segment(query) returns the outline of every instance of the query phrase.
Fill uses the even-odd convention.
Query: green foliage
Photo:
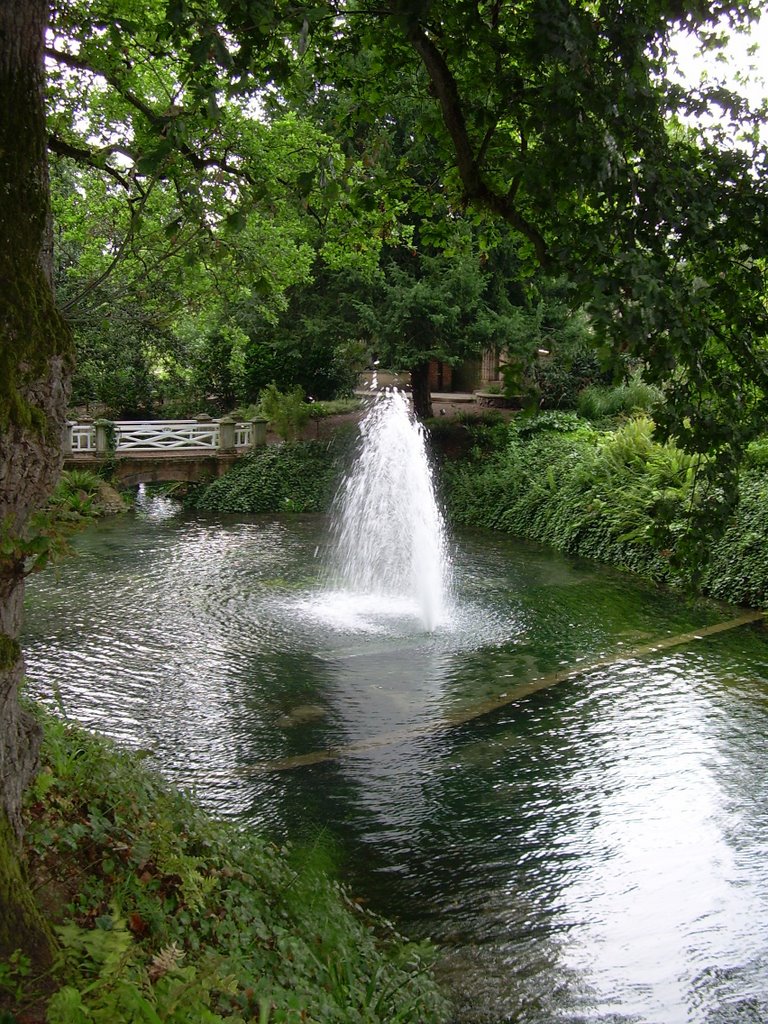
[[[714,544],[709,561],[702,575],[702,587],[713,596],[730,602],[768,609],[768,477],[766,464],[762,463],[758,468],[748,469],[742,473],[739,486],[739,502],[722,537]]]
[[[329,507],[339,475],[339,459],[343,442],[332,444],[310,441],[267,446],[240,459],[229,473],[213,482],[202,491],[193,492],[189,499],[190,506],[204,511],[249,513],[312,512],[324,511]]]
[[[333,416],[342,415],[354,412],[360,409],[361,405],[360,398],[342,398],[330,400],[321,400],[312,402],[310,408],[310,414],[313,419],[321,419]]]
[[[617,429],[601,430],[572,413],[554,412],[514,421],[501,432],[478,432],[477,442],[464,459],[443,466],[442,487],[449,515],[455,522],[505,530],[552,545],[562,550],[613,564],[656,581],[691,586],[716,598],[754,607],[768,607],[768,447],[762,440],[748,448],[749,461],[738,482],[739,501],[722,532],[701,530],[700,511],[723,506],[724,496],[710,481],[707,461],[655,440],[652,420],[642,415],[629,420]]]
[[[312,419],[321,419],[353,413],[359,410],[361,406],[361,400],[355,397],[328,400],[310,401],[307,405],[308,416]],[[229,412],[230,416],[238,421],[248,421],[264,416],[261,404],[251,404],[246,406],[239,406]]]
[[[238,406],[228,412],[229,416],[239,422],[248,422],[254,419],[262,417],[260,406],[256,403],[243,406]]]
[[[726,37],[712,28],[724,14],[735,31],[760,11],[757,1],[711,5],[608,4],[597,21],[588,0],[549,5],[533,0],[499,11],[443,0],[411,5],[267,5],[235,0],[205,10],[181,0],[149,6],[140,19],[127,0],[107,0],[97,18],[85,0],[54,6],[48,59],[50,139],[59,160],[56,219],[67,259],[62,275],[89,348],[98,348],[98,325],[121,297],[132,293],[151,314],[131,331],[143,346],[134,382],[154,386],[165,345],[163,310],[183,306],[192,330],[169,332],[190,343],[203,334],[216,351],[217,375],[195,374],[196,395],[217,402],[249,401],[272,379],[284,390],[299,382],[315,398],[337,393],[330,383],[351,369],[346,346],[370,343],[404,367],[434,358],[452,362],[484,346],[509,348],[527,368],[537,343],[557,352],[528,285],[538,268],[569,282],[566,306],[590,310],[589,344],[599,343],[611,363],[625,352],[646,364],[649,381],[671,385],[657,422],[691,451],[736,452],[765,422],[768,388],[765,240],[765,151],[758,141],[759,115],[712,85],[687,96],[669,77],[669,36],[679,22],[711,44]],[[572,407],[576,374],[555,361],[536,370],[543,406]],[[670,123],[724,102],[729,116],[709,118],[707,128]],[[130,345],[122,345],[118,383],[128,384]],[[360,278],[347,290],[332,285],[351,267]],[[119,284],[107,294],[100,284],[118,265]],[[259,94],[264,116],[251,117],[251,95]],[[207,354],[190,350],[186,371]]]
[[[270,422],[277,433],[286,441],[295,441],[309,420],[310,408],[306,402],[303,390],[299,386],[288,392],[281,392],[273,382],[260,393],[259,404],[262,413]]]
[[[373,173],[390,174],[392,195],[406,195],[425,221],[420,237],[451,246],[452,222],[461,213],[480,227],[480,239],[491,249],[503,220],[517,240],[517,282],[524,281],[539,265],[570,280],[572,304],[587,305],[594,341],[609,364],[625,354],[646,364],[649,382],[664,385],[667,403],[657,416],[661,429],[691,451],[713,451],[727,459],[760,429],[768,411],[768,384],[765,237],[765,146],[759,142],[760,113],[711,83],[687,96],[669,71],[670,35],[679,23],[709,42],[727,46],[727,33],[715,26],[725,17],[732,32],[757,15],[760,4],[684,5],[675,9],[654,3],[602,6],[598,20],[587,0],[562,5],[525,0],[512,9],[435,0],[427,4],[364,8],[311,35],[314,72],[330,92],[341,93],[332,109],[351,133],[365,111],[365,154]],[[699,116],[725,102],[730,118]],[[426,88],[438,99],[431,110],[419,104]]]
[[[102,483],[99,475],[87,469],[74,469],[63,472],[53,496],[81,491],[91,495],[97,494]]]
[[[48,509],[51,519],[51,530],[59,530],[66,536],[77,530],[102,513],[97,500],[104,481],[95,473],[84,468],[63,472],[49,500]]]
[[[113,1024],[118,1021],[218,1024],[299,1024],[304,1021],[371,1024],[404,1021],[435,1022],[444,1018],[445,1007],[427,971],[427,949],[408,944],[383,921],[363,911],[307,857],[295,856],[234,825],[209,818],[188,798],[174,791],[132,757],[74,727],[51,718],[46,721],[41,771],[29,796],[26,813],[28,861],[38,888],[60,910],[58,988],[48,1007],[48,1024]],[[21,971],[8,969],[0,981],[16,987],[23,1007],[25,979]]]
[[[554,412],[513,423],[508,427],[506,445],[488,457],[446,467],[445,491],[449,514],[455,521],[505,530],[549,544],[564,551],[615,564],[655,580],[684,581],[689,570],[674,566],[675,549],[687,532],[689,510],[705,497],[696,490],[698,461],[669,444],[660,444],[653,439],[653,423],[647,418],[634,418],[614,431],[597,431],[589,423],[570,413]]]
[[[13,1001],[17,1003],[22,999],[29,982],[29,977],[32,969],[30,958],[17,949],[6,959],[0,961],[0,993],[5,993]]]
[[[70,554],[69,538],[102,513],[97,501],[102,482],[101,478],[87,469],[62,473],[45,507],[32,513],[23,532],[19,534],[13,527],[8,519],[0,521],[0,558],[9,558],[23,563],[25,575],[42,570],[51,562]]]
[[[593,438],[595,434],[589,424],[576,413],[568,411],[547,410],[529,418],[523,418],[516,422],[515,428],[520,437],[526,437],[545,431],[552,431],[580,436],[586,438]]]
[[[579,414],[588,419],[597,421],[623,415],[632,415],[642,411],[651,414],[661,406],[664,400],[662,391],[657,387],[646,383],[639,374],[635,374],[626,382],[616,386],[593,385],[586,388],[578,395],[577,405]]]
[[[768,435],[763,435],[750,443],[745,450],[745,466],[749,468],[768,468]]]
[[[360,323],[354,304],[355,297],[365,293],[367,286],[359,274],[341,269],[333,272],[321,266],[316,267],[313,280],[290,288],[286,293],[284,307],[276,312],[275,317],[257,316],[250,318],[242,379],[242,398],[250,401],[273,380],[282,391],[300,385],[311,398],[326,400],[351,393],[354,387],[357,368],[365,357],[359,341]]]

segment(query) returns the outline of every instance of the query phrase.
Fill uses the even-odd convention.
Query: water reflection
[[[459,980],[465,1021],[741,1024],[768,1018],[768,784],[764,768],[768,746],[768,649],[763,629],[739,629],[660,655],[598,669],[459,728],[442,729],[447,716],[538,675],[730,617],[733,612],[702,602],[690,604],[584,565],[484,534],[462,534],[456,572],[460,603],[451,628],[426,635],[406,616],[362,608],[332,615],[317,582],[326,524],[312,517],[219,521],[153,513],[103,524],[78,540],[81,557],[31,584],[26,647],[33,688],[42,694],[58,686],[70,715],[130,744],[152,749],[163,771],[194,790],[206,805],[285,838],[326,832],[339,844],[346,876],[357,892],[413,932],[431,935],[446,946],[445,975]],[[352,756],[287,772],[263,771],[264,762],[357,742]]]

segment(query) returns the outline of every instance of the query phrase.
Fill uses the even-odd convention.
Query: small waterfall
[[[413,417],[407,397],[398,390],[386,390],[377,396],[361,425],[361,446],[354,466],[338,491],[334,510],[332,570],[334,582],[352,593],[396,598],[418,616],[427,630],[432,631],[445,619],[450,567],[444,520],[436,501],[433,480],[422,427]]]

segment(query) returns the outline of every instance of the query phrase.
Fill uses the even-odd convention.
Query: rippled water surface
[[[461,993],[460,1021],[592,1024],[749,1024],[768,1020],[768,638],[764,627],[745,626],[644,654],[649,646],[737,616],[737,609],[665,595],[610,572],[483,532],[455,536],[456,577],[451,620],[433,634],[425,633],[407,607],[326,592],[320,583],[327,524],[317,517],[231,519],[190,517],[155,499],[130,516],[104,521],[76,540],[80,556],[30,582],[25,647],[33,691],[50,699],[57,690],[69,716],[152,753],[158,766],[212,809],[280,837],[333,840],[353,891],[416,935],[430,935],[446,949],[441,971]],[[527,682],[561,672],[566,681],[506,704]],[[569,671],[598,661],[604,664],[576,676]],[[499,710],[473,717],[501,697]]]

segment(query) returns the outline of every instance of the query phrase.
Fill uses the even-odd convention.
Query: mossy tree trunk
[[[27,546],[30,541],[30,515],[45,502],[60,471],[62,434],[71,366],[71,340],[56,308],[52,288],[52,253],[44,103],[43,49],[48,0],[0,0],[0,265],[0,922],[0,955],[22,942],[38,962],[44,960],[49,937],[24,886],[18,860],[22,795],[36,769],[40,729],[18,703],[24,665],[18,640],[21,625]]]

